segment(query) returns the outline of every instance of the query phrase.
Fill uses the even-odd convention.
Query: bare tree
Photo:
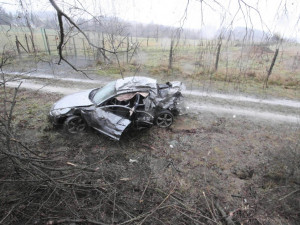
[[[185,8],[184,11],[182,18],[180,20],[180,26],[176,29],[172,31],[171,38],[169,54],[168,67],[169,70],[172,70],[173,67],[172,67],[174,59],[174,53],[175,49],[178,45],[180,41],[182,32],[183,31],[183,27],[185,22],[187,18],[187,14],[190,1],[188,0]]]
[[[117,19],[119,18],[115,18],[103,23],[103,29],[105,33],[105,35],[103,34],[104,39],[108,48],[113,50],[112,54],[117,62],[120,73],[123,78],[123,67],[121,57],[126,57],[126,63],[129,63],[136,52],[137,48],[139,47],[139,43],[137,40],[133,41],[132,42],[132,38],[129,38],[130,34],[129,29],[129,25],[126,26]],[[129,55],[131,52],[131,56]],[[123,59],[123,63],[124,65],[124,61]]]
[[[69,65],[75,70],[83,73],[86,75],[83,71],[79,70],[66,59],[63,55],[63,48],[65,41],[65,34],[64,23],[63,19],[64,19],[71,25],[80,33],[82,34],[87,41],[90,46],[94,48],[98,51],[102,53],[103,57],[108,60],[110,59],[103,53],[107,52],[112,54],[116,56],[119,65],[120,65],[119,60],[117,56],[118,53],[120,53],[133,50],[132,49],[132,48],[124,50],[119,50],[120,45],[121,46],[122,42],[118,43],[118,45],[112,44],[112,49],[108,49],[103,46],[97,46],[97,45],[93,43],[84,30],[80,28],[78,24],[69,16],[56,4],[55,0],[48,0],[56,11],[59,25],[60,35],[60,41],[58,46],[59,58],[58,65],[62,61],[66,62]],[[111,41],[115,44],[115,41],[113,37],[111,37]]]
[[[36,55],[37,52],[34,39],[34,35],[31,23],[31,19],[30,21],[28,10],[24,5],[22,0],[19,0],[21,8],[22,8],[24,15],[26,23],[26,27],[27,26],[29,30],[31,35],[30,34],[30,38],[32,45],[33,50]]]

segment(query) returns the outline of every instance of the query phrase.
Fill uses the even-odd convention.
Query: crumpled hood
[[[94,89],[92,89],[84,91],[75,93],[64,97],[58,101],[53,105],[52,110],[57,109],[69,108],[76,107],[89,106],[93,104],[90,100],[89,97],[90,92]]]

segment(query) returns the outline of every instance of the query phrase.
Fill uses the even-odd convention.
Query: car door
[[[82,115],[89,125],[101,133],[102,133],[116,140],[119,140],[122,134],[127,127],[131,124],[130,117],[130,108],[125,106],[115,105],[106,105],[108,106],[103,106],[94,108],[93,110],[87,111],[82,112]]]
[[[129,127],[133,120],[137,120],[136,119],[135,111],[140,107],[144,108],[144,106],[140,105],[141,98],[147,97],[150,94],[146,92],[129,92],[113,96],[106,100],[91,110],[87,110],[81,113],[89,125],[98,131],[116,140],[119,140],[122,134],[127,127]]]

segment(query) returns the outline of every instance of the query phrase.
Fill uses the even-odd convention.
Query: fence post
[[[279,50],[279,48],[277,48],[274,55],[269,69],[268,72],[267,76],[265,80],[264,87],[267,88],[268,88],[268,80],[271,74],[277,58]]]
[[[44,28],[45,39],[46,37],[46,43],[48,50],[49,55],[51,55],[51,52],[49,42],[48,37],[46,33],[46,31]]]
[[[83,46],[85,59],[86,59],[86,52],[84,40],[82,37]]]
[[[105,42],[104,35],[102,32],[102,48],[105,49]],[[106,53],[104,50],[102,51],[104,62],[106,62]]]
[[[31,52],[30,49],[28,42],[28,39],[26,33],[25,35],[25,39],[27,47],[29,54]]]
[[[33,36],[30,35],[30,40],[31,40],[34,53],[36,54],[37,52],[35,45]]]
[[[77,59],[77,51],[75,42],[75,38],[73,36],[73,43],[75,56]]]
[[[88,44],[87,50],[88,60],[90,60],[90,50],[91,46],[89,45]],[[87,33],[88,40],[90,40],[91,42],[90,36],[90,35],[91,34]]]
[[[58,37],[59,36],[55,35],[55,44],[57,51],[58,55],[59,53],[59,51],[57,47],[58,46],[57,39],[58,41]]]
[[[217,49],[216,59],[215,64],[215,71],[219,70],[218,69],[218,65],[220,56],[220,53],[222,42],[221,40],[218,44]]]
[[[47,46],[46,42],[43,28],[41,28],[41,34],[42,36],[45,49],[45,52],[47,52]]]
[[[175,40],[171,39],[170,49],[169,54],[169,60],[168,69],[171,70],[172,70],[173,59],[174,51],[173,49],[174,45],[174,41]]]
[[[68,42],[69,41],[66,42],[64,48],[65,46],[66,58],[68,55],[68,45],[67,47]]]
[[[126,57],[126,61],[128,65],[129,62],[129,38],[127,35],[127,44]],[[148,43],[148,42],[147,41],[147,43]]]
[[[21,57],[21,53],[19,43],[17,35],[16,37],[15,35],[16,39],[16,45],[19,57]]]

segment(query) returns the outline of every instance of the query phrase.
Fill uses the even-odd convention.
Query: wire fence
[[[29,29],[22,27],[19,28],[6,26],[0,26],[0,36],[3,43],[0,43],[0,47],[12,55],[18,56],[20,57],[32,54],[44,54],[52,56],[58,56],[58,51],[57,47],[59,44],[59,35],[58,31],[47,29],[42,28],[38,29]],[[100,57],[99,53],[95,49],[91,47],[87,41],[82,35],[77,34],[75,35],[71,35],[66,38],[66,41],[63,46],[63,54],[66,56],[71,56],[83,58],[90,60],[95,60]],[[101,43],[100,36],[97,41],[93,36],[91,40],[99,42],[97,44]]]
[[[191,73],[199,72],[197,68],[199,68],[205,72],[209,69],[225,69],[236,68],[237,72],[239,68],[245,68],[248,70],[262,71],[269,67],[276,47],[271,45],[266,45],[254,43],[224,42],[220,44],[219,40],[194,40],[184,39],[177,42],[175,49],[175,66],[186,68],[188,64],[193,64],[195,69],[191,70]],[[90,41],[95,45],[103,48],[112,49],[113,44],[117,45],[120,51],[118,60],[123,64],[135,61],[143,62],[143,64],[158,66],[168,62],[171,39],[165,37],[155,38],[122,37],[117,35],[113,38],[108,34],[93,32],[86,32]],[[0,26],[0,36],[2,41],[0,47],[5,48],[7,52],[21,58],[30,55],[38,54],[52,57],[58,57],[58,47],[60,41],[59,32],[55,30],[42,28],[29,29],[25,27],[18,27]],[[67,33],[63,47],[63,55],[66,57],[73,57],[93,61],[105,61],[107,57],[115,61],[115,56],[111,54],[101,52],[97,49],[92,47],[84,36],[78,33]],[[300,69],[300,49],[298,43],[285,43],[284,47],[280,48],[277,67],[294,73]],[[132,49],[131,54],[125,51],[135,43],[138,49]],[[220,62],[216,61],[217,57]]]

